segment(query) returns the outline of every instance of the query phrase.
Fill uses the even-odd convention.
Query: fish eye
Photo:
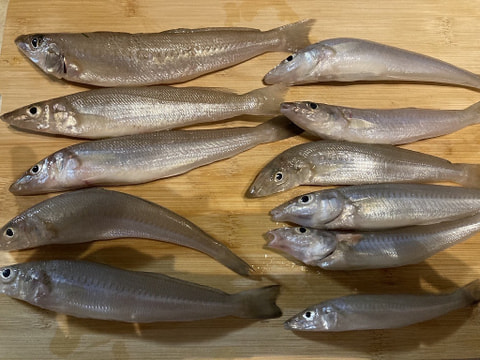
[[[27,110],[29,114],[33,116],[37,114],[38,110],[39,109],[35,106],[30,107],[28,110]]]
[[[13,229],[11,228],[7,228],[5,231],[5,235],[8,237],[13,237],[14,233]]]
[[[1,275],[2,279],[6,280],[10,279],[9,278],[12,274],[12,272],[10,268],[5,268],[1,271]]]
[[[39,172],[40,168],[38,165],[34,165],[30,170],[31,173],[33,174],[37,174]]]
[[[289,62],[293,60],[294,56],[293,55],[289,55],[285,60],[287,62]]]
[[[275,182],[281,181],[283,178],[283,174],[282,172],[278,172],[276,173],[274,178]]]
[[[31,40],[31,44],[34,49],[38,48],[39,44],[40,46],[41,41],[41,37],[39,36],[34,36]]]
[[[310,195],[304,195],[299,198],[299,202],[302,204],[306,204],[310,203],[313,199],[314,198]]]
[[[318,108],[318,105],[316,103],[312,102],[309,103],[310,108],[314,110]]]
[[[297,233],[303,234],[307,233],[308,229],[307,229],[304,227],[299,227],[295,229]]]
[[[313,314],[312,313],[311,311],[306,311],[303,316],[305,319],[309,320],[311,319]]]

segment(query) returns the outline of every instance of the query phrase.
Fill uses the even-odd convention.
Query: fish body
[[[216,289],[185,281],[160,274],[125,270],[87,261],[52,260],[31,262],[7,266],[0,269],[0,293],[25,301],[33,305],[52,311],[77,317],[143,323],[163,321],[188,321],[233,316],[244,318],[269,318],[281,316],[281,310],[274,304],[279,291],[279,286],[273,286],[250,290],[234,294],[228,294]]]
[[[265,84],[284,83],[292,85],[322,82],[389,81],[399,81],[447,84],[480,89],[480,76],[440,60],[421,54],[367,40],[351,38],[335,38],[322,41],[308,46],[289,56],[264,76]]]
[[[360,184],[416,182],[432,182],[449,181],[472,187],[480,187],[480,166],[476,164],[453,163],[441,158],[389,145],[379,144],[367,144],[328,140],[323,140],[300,144],[288,149],[277,156],[262,169],[247,192],[247,196],[254,197],[266,196],[277,192],[284,191],[300,185],[356,185]]]
[[[264,32],[257,29],[243,28],[219,28],[177,29],[156,33],[140,33],[136,34],[109,32],[67,33],[33,34],[19,36],[15,42],[21,52],[47,74],[70,81],[105,87],[122,86],[133,86],[176,83],[190,80],[199,76],[237,64],[264,53],[272,51],[294,51],[309,44],[308,35],[314,20],[304,20]]]
[[[341,229],[374,230],[426,224],[431,224],[458,219],[473,215],[480,211],[480,189],[421,184],[376,184],[372,185],[349,186],[323,190],[301,195],[273,209],[270,213],[273,221],[282,221],[291,222],[302,226],[323,229]]]
[[[303,101],[297,102],[282,103],[281,112],[297,125],[312,134],[324,139],[341,140],[363,143],[392,144],[403,144],[448,134],[480,122],[480,101],[463,110],[436,110],[413,108],[385,109],[362,109]]]
[[[275,141],[296,135],[301,131],[286,118],[281,116],[254,127],[230,128],[230,129],[162,131],[79,143],[60,150],[42,160],[33,166],[10,187],[10,191],[17,195],[28,195],[93,186],[135,184],[147,182],[184,173],[198,167],[233,156],[262,143]]]
[[[342,331],[397,328],[429,320],[443,315],[455,310],[477,303],[480,299],[480,280],[477,279],[469,284],[451,293],[414,295],[408,294],[362,294],[346,296],[325,301],[319,304],[311,306],[283,323],[286,329],[300,331]]]
[[[229,91],[212,88],[184,87],[180,88],[159,85],[148,87],[132,87],[100,88],[73,94],[32,104],[2,115],[0,119],[15,127],[39,132],[85,138],[102,138],[165,130],[202,123],[222,120],[243,114],[258,115],[275,115],[279,113],[279,107],[286,88],[280,85],[256,90],[240,95]]]
[[[129,237],[150,239],[168,242],[194,249],[210,256],[239,274],[248,275],[251,269],[249,265],[233,253],[225,246],[207,234],[197,226],[183,217],[159,205],[125,193],[101,189],[93,188],[65,193],[46,200],[28,209],[5,224],[0,231],[0,250],[20,250],[40,246],[54,244],[70,244]]]
[[[365,232],[348,232],[328,231],[310,228],[283,228],[271,230],[267,234],[269,241],[267,247],[281,250],[293,256],[307,265],[316,266],[328,270],[354,270],[397,267],[421,262],[441,251],[446,249],[467,239],[480,231],[480,215],[463,218],[458,220],[429,225],[407,227],[383,231]]]

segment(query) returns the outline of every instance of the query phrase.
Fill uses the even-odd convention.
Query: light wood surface
[[[431,321],[397,330],[341,333],[337,334],[295,333],[282,329],[283,321],[307,306],[329,298],[355,293],[410,293],[449,291],[480,276],[480,236],[476,236],[420,264],[396,269],[353,272],[326,272],[305,267],[265,248],[262,233],[279,225],[270,221],[268,211],[279,203],[315,188],[303,187],[262,199],[245,199],[244,193],[256,174],[274,155],[291,146],[309,140],[300,136],[277,143],[259,146],[236,157],[195,170],[183,175],[142,185],[115,188],[161,204],[186,217],[223,242],[265,276],[260,282],[239,277],[203,254],[159,242],[129,239],[66,247],[57,246],[12,253],[0,253],[0,265],[36,259],[82,258],[136,270],[161,272],[232,292],[274,283],[283,285],[278,303],[285,313],[282,318],[265,321],[248,321],[230,318],[189,323],[157,324],[136,326],[112,322],[75,319],[41,310],[4,296],[0,296],[0,359],[172,359],[253,358],[257,359],[386,358],[432,359],[443,358],[480,358],[480,316],[478,307],[466,308]],[[19,34],[37,32],[82,32],[100,30],[136,32],[155,32],[177,27],[242,26],[268,29],[304,18],[317,18],[311,33],[311,41],[343,36],[366,38],[434,56],[480,74],[480,1],[309,1],[305,0],[279,1],[167,1],[145,0],[99,1],[27,1],[15,0],[9,4],[0,59],[0,91],[3,100],[2,113],[36,101],[80,91],[81,87],[49,78],[29,62],[15,47],[13,41]],[[447,86],[404,84],[358,84],[346,86],[316,85],[292,88],[287,95],[288,100],[312,100],[349,106],[385,108],[410,106],[449,109],[463,108],[480,100],[480,92]],[[48,196],[16,197],[7,191],[11,182],[39,159],[78,140],[20,132],[0,123],[0,224]],[[287,55],[283,53],[269,53],[242,64],[192,81],[188,85],[228,87],[243,92],[263,86],[261,80],[264,74]],[[474,126],[450,135],[405,146],[454,161],[480,163],[480,127]],[[254,125],[266,118],[240,117],[221,126]]]

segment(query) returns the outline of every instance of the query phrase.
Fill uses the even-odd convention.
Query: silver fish
[[[288,149],[273,159],[262,169],[247,192],[248,197],[260,197],[287,190],[300,185],[349,185],[368,184],[389,182],[393,183],[410,182],[433,182],[448,181],[471,187],[480,187],[480,165],[474,164],[453,163],[441,158],[389,145],[377,144],[367,144],[325,140],[304,143]]]
[[[30,195],[91,186],[133,184],[143,183],[184,173],[198,167],[236,155],[259,144],[275,141],[296,135],[301,131],[286,118],[281,115],[255,127],[246,127],[225,129],[178,131],[174,130],[112,138],[81,143],[64,148],[45,158],[33,166],[11,185],[10,191],[17,195]]]
[[[243,28],[219,28],[177,29],[156,33],[141,33],[137,34],[106,32],[33,34],[19,36],[15,42],[21,52],[47,74],[70,81],[100,86],[130,86],[177,83],[193,79],[201,75],[232,66],[264,53],[274,51],[294,51],[310,44],[308,35],[314,20],[304,20],[263,32],[257,29]]]
[[[382,295],[368,294],[351,295],[325,301],[316,305],[311,306],[288,320],[284,323],[284,327],[289,330],[302,331],[342,331],[398,328],[425,321],[441,316],[455,310],[477,303],[480,299],[480,281],[478,279],[451,293],[418,295],[404,294],[388,294]]]
[[[125,270],[87,261],[52,260],[23,263],[0,268],[0,293],[16,298],[45,309],[77,317],[143,323],[163,321],[188,321],[231,316],[243,318],[271,318],[281,316],[281,310],[274,304],[279,291],[279,286],[271,286],[249,290],[234,294],[228,294],[219,290],[160,274]]]
[[[70,244],[129,237],[134,238],[143,238],[164,241],[191,248],[209,255],[232,270],[242,275],[248,275],[252,268],[222,244],[214,239],[194,224],[181,216],[159,205],[125,193],[94,188],[69,192],[46,200],[26,210],[5,224],[0,231],[0,250],[19,250],[51,244]]]
[[[303,226],[324,229],[345,229],[372,230],[393,228],[414,225],[431,224],[458,219],[473,215],[480,211],[480,189],[420,184],[377,184],[371,185],[349,186],[323,190],[299,196],[277,207],[270,212],[272,220],[290,222]]]
[[[281,112],[300,127],[314,135],[324,139],[343,140],[364,143],[393,144],[403,144],[448,134],[470,125],[478,124],[480,120],[480,101],[463,110],[436,110],[413,108],[385,109],[361,109],[304,101],[302,102],[289,102],[281,104]]]
[[[459,68],[440,60],[421,54],[366,40],[350,38],[336,38],[322,41],[311,45],[289,56],[264,76],[265,84],[283,83],[294,84],[304,84],[321,82],[390,81],[408,81],[447,84],[480,89],[480,76],[471,72]]]
[[[164,130],[202,123],[222,120],[243,114],[258,115],[275,115],[279,113],[279,107],[286,89],[282,84],[252,91],[241,95],[228,91],[212,88],[185,87],[179,88],[168,86],[101,88],[35,103],[1,115],[0,119],[15,127],[39,132],[85,138],[102,138]]]
[[[265,234],[269,241],[267,247],[280,250],[289,254],[308,265],[315,266],[328,270],[355,270],[397,267],[412,264],[420,263],[433,255],[465,240],[480,231],[480,215],[477,214],[471,217],[463,218],[459,220],[430,225],[414,226],[384,231],[366,232],[342,232],[300,227],[274,229]]]

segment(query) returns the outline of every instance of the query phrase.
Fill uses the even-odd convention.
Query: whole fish
[[[124,270],[97,263],[85,261],[54,260],[29,262],[0,268],[0,293],[16,298],[45,309],[77,317],[143,323],[166,321],[188,321],[231,316],[243,318],[271,318],[281,316],[281,310],[274,304],[279,291],[279,286],[271,286],[249,290],[234,294],[229,294],[213,288],[155,273]]]
[[[323,190],[299,196],[273,209],[270,213],[273,220],[290,222],[303,226],[324,229],[346,229],[369,230],[385,229],[415,225],[431,224],[458,219],[473,215],[480,211],[480,189],[474,189],[458,187],[420,184],[377,184],[371,185],[349,186]]]
[[[262,169],[247,192],[247,197],[260,197],[287,190],[300,185],[352,185],[391,182],[399,183],[404,182],[433,182],[448,181],[471,187],[480,187],[480,165],[474,164],[453,163],[441,158],[397,147],[392,145],[353,143],[349,142],[324,140],[313,142],[307,142],[288,149],[277,156]]]
[[[366,40],[351,38],[335,38],[322,41],[308,46],[289,56],[264,76],[265,84],[283,83],[294,84],[304,84],[321,82],[390,81],[400,81],[434,83],[440,83],[480,89],[480,76],[437,59],[410,51]]]
[[[463,241],[480,231],[480,214],[453,221],[429,225],[414,226],[383,231],[367,232],[342,232],[300,227],[275,229],[265,233],[268,240],[267,247],[280,250],[289,254],[308,265],[315,266],[328,270],[354,270],[397,267],[421,262],[437,253]]]
[[[45,158],[33,166],[11,185],[10,191],[17,195],[30,195],[100,185],[118,185],[143,183],[184,173],[198,167],[236,155],[259,144],[280,140],[297,134],[302,131],[281,115],[255,127],[245,127],[225,129],[164,131],[98,140],[76,144],[60,150]]]
[[[177,83],[186,81],[214,71],[226,68],[267,52],[276,51],[294,51],[309,45],[308,35],[314,20],[304,20],[263,32],[257,29],[245,28],[221,28],[177,29],[156,33],[139,33],[135,34],[110,32],[30,34],[17,37],[15,43],[22,53],[47,74],[70,81],[100,86],[130,86]]]
[[[362,109],[346,107],[304,101],[302,102],[289,102],[281,104],[281,112],[297,125],[312,134],[321,138],[366,143],[391,144],[403,144],[448,134],[480,122],[480,101],[463,110],[436,110],[413,108],[385,109]]]
[[[244,114],[257,115],[275,115],[279,113],[279,107],[286,88],[282,85],[258,89],[242,95],[213,88],[175,87],[174,86],[135,87],[101,88],[35,103],[2,115],[0,119],[15,127],[40,132],[86,138],[102,138],[164,130],[190,125],[221,120]]]
[[[362,294],[346,296],[325,301],[316,305],[311,306],[288,320],[284,323],[284,327],[289,330],[304,331],[342,331],[397,328],[429,320],[443,315],[455,310],[477,303],[480,299],[480,281],[478,279],[451,293],[414,295],[410,294],[387,294],[383,295],[369,294]]]
[[[19,250],[51,244],[69,244],[129,237],[150,239],[164,241],[191,248],[204,253],[210,256],[239,274],[248,275],[251,269],[249,265],[194,224],[181,216],[159,205],[125,193],[94,188],[69,192],[46,200],[26,210],[5,224],[0,231],[0,250]]]

